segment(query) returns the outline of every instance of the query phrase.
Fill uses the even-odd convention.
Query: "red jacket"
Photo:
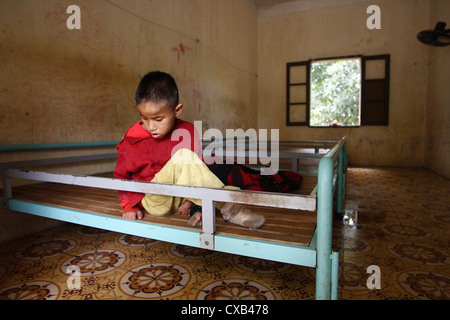
[[[118,179],[136,180],[143,181],[151,181],[154,177],[170,159],[173,153],[182,148],[187,148],[199,154],[201,153],[199,136],[193,124],[176,118],[176,126],[163,139],[154,139],[147,130],[141,126],[142,120],[129,128],[124,137],[117,146],[118,156],[117,164],[114,173],[114,177]],[[119,198],[124,212],[138,207],[140,202],[145,194],[125,191],[119,191]],[[182,133],[186,131],[177,131],[172,141],[172,135],[176,129],[185,129],[189,134],[185,139],[177,133]]]

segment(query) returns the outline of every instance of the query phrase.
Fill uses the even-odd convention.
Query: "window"
[[[289,63],[287,65],[286,122],[287,126],[305,126],[318,127],[376,125],[388,125],[389,103],[389,77],[390,55],[379,55],[377,56],[360,56],[329,58]]]
[[[351,58],[349,59],[344,59],[313,61],[311,64],[311,79],[310,92],[311,96],[310,107],[310,126],[360,126],[360,120],[361,63],[361,58]]]

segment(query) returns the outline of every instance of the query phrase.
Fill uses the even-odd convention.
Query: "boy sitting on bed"
[[[179,102],[178,88],[173,78],[168,74],[157,71],[148,73],[142,78],[136,92],[136,108],[141,117],[141,121],[130,127],[123,138],[117,146],[118,158],[114,176],[119,179],[128,179],[167,184],[173,184],[212,188],[227,188],[208,168],[197,153],[201,152],[199,136],[192,124],[178,118],[184,107]],[[143,209],[153,216],[165,216],[176,212],[181,215],[190,216],[188,223],[191,226],[201,226],[201,200],[159,195],[119,191],[119,197],[121,205],[124,209],[123,218],[134,220],[143,218]],[[221,210],[224,220],[239,225],[255,230],[262,226],[266,220],[263,216],[255,214],[247,208],[239,204],[225,203],[216,203],[216,207]],[[190,134],[180,140],[179,133],[186,129]],[[183,129],[178,131],[172,136],[176,129]]]

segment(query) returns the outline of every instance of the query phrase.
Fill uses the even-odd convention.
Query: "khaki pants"
[[[201,160],[197,154],[188,149],[181,149],[176,152],[161,170],[157,173],[152,181],[156,183],[172,184],[199,187],[216,188],[239,189],[238,187],[225,186],[209,169]],[[178,197],[150,194],[146,194],[141,202],[146,211],[152,215],[157,216],[162,216],[169,215],[177,211],[178,207],[186,200],[190,201],[197,205],[201,206],[201,200],[195,199],[187,199]],[[216,207],[219,209],[222,207],[223,203],[216,203]]]

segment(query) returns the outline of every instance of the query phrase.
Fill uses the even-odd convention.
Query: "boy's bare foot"
[[[136,220],[136,219],[140,220],[143,218],[143,214],[141,210],[136,209],[132,209],[132,210],[127,211],[123,213],[123,218],[125,219],[132,220]]]
[[[177,211],[178,214],[186,216],[190,215],[191,216],[188,222],[189,227],[190,226],[201,226],[202,224],[202,218],[201,207],[197,206],[192,202],[188,200],[185,200],[179,207]],[[192,212],[194,208],[195,212]]]
[[[227,203],[222,206],[221,212],[225,221],[242,226],[247,227],[254,231],[258,230],[265,222],[265,217],[261,215],[253,213],[251,210],[240,204]]]
[[[198,226],[198,227],[202,226],[202,214],[201,207],[197,205],[195,205],[191,207],[189,211],[190,216],[191,216],[188,222],[189,227],[190,226],[194,226],[194,227]]]

